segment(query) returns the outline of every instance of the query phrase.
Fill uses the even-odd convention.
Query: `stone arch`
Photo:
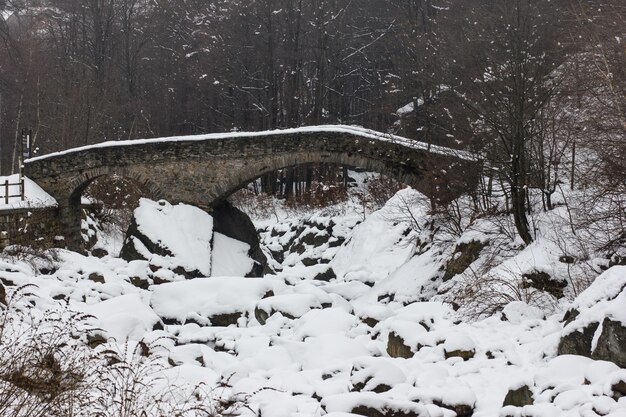
[[[84,171],[78,176],[68,181],[63,194],[67,196],[68,200],[68,204],[76,204],[80,203],[80,197],[92,182],[98,178],[105,176],[114,176],[114,175],[133,180],[143,189],[147,191],[146,197],[154,199],[158,199],[162,197],[163,193],[160,187],[151,180],[140,173],[135,172],[131,169],[120,169],[116,167],[104,166],[91,169]]]
[[[146,196],[154,199],[158,199],[162,198],[162,192],[160,187],[155,184],[152,180],[130,169],[121,169],[114,167],[102,166],[100,167],[86,170],[68,180],[61,189],[56,191],[54,196],[57,200],[60,220],[65,225],[66,229],[65,235],[67,246],[72,249],[79,250],[83,250],[84,246],[81,234],[81,221],[82,217],[81,202],[81,196],[91,183],[98,178],[115,175],[135,181],[142,188],[147,191]]]

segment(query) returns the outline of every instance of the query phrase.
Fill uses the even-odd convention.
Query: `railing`
[[[10,183],[8,179],[5,180],[3,188],[4,188],[4,194],[3,198],[5,204],[9,204],[9,198],[15,197],[19,197],[23,202],[25,199],[25,184],[24,177],[21,177],[19,182],[15,183]],[[10,192],[10,186],[19,186],[19,194],[15,194],[11,195]]]
[[[31,149],[32,145],[32,130],[24,128],[21,136],[19,156],[19,178],[17,183],[10,183],[8,179],[5,179],[4,184],[0,183],[0,190],[4,188],[4,196],[0,195],[0,203],[2,199],[7,206],[9,203],[9,199],[15,197],[19,197],[22,202],[25,201],[25,193],[24,160],[30,158],[32,155]],[[10,187],[19,186],[19,194],[10,194]]]

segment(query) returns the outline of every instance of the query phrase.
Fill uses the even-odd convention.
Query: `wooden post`
[[[20,143],[19,168],[19,177],[20,197],[23,202],[25,198],[24,181],[24,163],[25,159],[30,158],[31,154],[31,146],[32,130],[28,130],[24,128],[22,131],[22,135]]]
[[[9,183],[8,179],[5,179],[5,185],[4,183],[5,189],[5,204],[8,204],[9,202]]]

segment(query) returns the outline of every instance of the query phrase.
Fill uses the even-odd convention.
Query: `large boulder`
[[[625,369],[626,367],[626,312],[626,266],[613,266],[598,277],[591,286],[578,296],[564,318],[564,326],[558,348],[559,355],[570,354],[586,356],[594,359],[610,361]]]
[[[266,271],[267,265],[267,259],[260,246],[259,236],[255,227],[250,218],[243,212],[225,200],[218,203],[213,207],[212,214],[214,221],[214,231],[227,237],[249,244],[248,256],[256,262],[247,276],[263,276]]]
[[[262,276],[266,261],[260,249],[254,227],[247,216],[233,207],[230,214],[224,206],[216,213],[220,216],[216,219],[202,209],[184,204],[173,205],[163,200],[156,202],[146,199],[141,199],[132,219],[120,256],[127,261],[147,260],[151,269],[153,282],[157,284],[179,280],[181,276],[187,279],[214,276]]]
[[[173,271],[188,278],[207,276],[211,276],[211,243],[213,236],[213,218],[202,210],[196,207],[184,204],[173,205],[163,200],[156,202],[148,199],[142,198],[136,208],[121,251],[119,256],[127,261],[138,260],[148,260],[154,270],[165,269]]]

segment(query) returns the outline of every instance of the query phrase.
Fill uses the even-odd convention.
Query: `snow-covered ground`
[[[70,309],[94,315],[90,323],[107,342],[96,349],[121,349],[144,345],[150,360],[159,365],[167,386],[204,384],[209,390],[219,389],[222,396],[244,398],[247,406],[237,410],[242,416],[318,416],[345,417],[351,415],[445,417],[473,415],[479,417],[626,416],[626,396],[615,387],[626,382],[626,370],[610,362],[574,355],[556,355],[561,337],[607,316],[626,325],[624,297],[626,282],[626,266],[611,266],[582,294],[566,286],[561,297],[519,286],[496,313],[475,314],[477,306],[463,301],[464,292],[484,273],[497,279],[489,291],[502,294],[526,273],[543,272],[555,279],[567,274],[580,279],[586,271],[559,261],[562,251],[547,234],[547,226],[534,244],[521,251],[514,240],[498,254],[485,245],[464,271],[446,279],[445,270],[451,260],[462,258],[461,244],[494,240],[494,222],[480,219],[458,236],[439,229],[416,190],[404,189],[376,212],[365,216],[358,206],[339,215],[314,215],[271,222],[267,219],[259,223],[262,245],[275,272],[255,279],[229,275],[248,258],[234,243],[211,238],[212,217],[189,206],[143,201],[136,214],[141,232],[169,249],[169,256],[143,253],[147,260],[126,261],[109,255],[100,258],[59,250],[55,261],[5,255],[0,258],[0,278],[10,293],[19,286],[33,284],[31,299],[37,311]],[[531,399],[517,407],[503,404],[508,393],[517,389],[530,395]],[[190,265],[212,277],[185,279],[174,266]],[[536,217],[537,224],[558,222],[559,211]],[[565,324],[562,315],[573,306],[581,312],[577,319]],[[589,261],[607,267],[602,260]]]

